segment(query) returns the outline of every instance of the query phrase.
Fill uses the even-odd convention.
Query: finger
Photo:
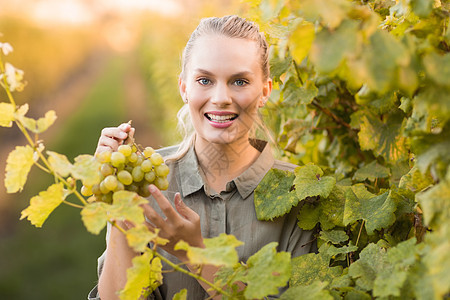
[[[163,218],[147,203],[141,206],[143,209],[145,218],[149,220],[151,222],[145,222],[150,226],[151,226],[159,228],[163,228],[165,224],[165,222]]]
[[[158,205],[166,217],[171,220],[175,220],[180,217],[179,216],[169,201],[154,184],[150,184],[149,189],[150,192],[156,201]]]
[[[195,222],[199,222],[200,219],[199,215],[185,204],[182,199],[180,193],[176,193],[174,200],[175,204],[175,207],[179,214],[181,215],[188,220],[193,223]]]
[[[104,128],[101,133],[101,136],[104,136],[115,139],[120,140],[126,139],[128,135],[126,131],[123,130],[118,127],[107,127],[109,128]]]
[[[123,123],[117,127],[119,128],[119,129],[125,132],[129,132],[132,127],[131,126],[129,123]]]

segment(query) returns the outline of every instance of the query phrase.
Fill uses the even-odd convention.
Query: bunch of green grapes
[[[161,190],[166,190],[168,187],[167,175],[169,174],[169,168],[164,162],[163,157],[151,147],[146,147],[143,151],[139,151],[135,145],[124,145],[119,146],[115,152],[107,151],[100,153],[97,157],[101,164],[100,172],[101,176],[101,183],[91,186],[82,185],[81,194],[85,196],[94,196],[96,201],[100,201],[108,203],[112,203],[112,196],[115,191],[126,190],[135,192],[141,196],[146,197],[150,196],[149,185],[153,184]]]

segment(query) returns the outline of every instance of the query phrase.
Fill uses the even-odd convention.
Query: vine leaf
[[[375,244],[372,243],[367,246],[361,251],[359,260],[350,265],[348,274],[353,278],[356,279],[356,286],[365,291],[369,291],[373,289],[377,273],[385,268],[389,268],[389,264],[387,260],[387,254],[385,249],[381,248]]]
[[[8,193],[15,193],[22,190],[24,185],[27,180],[28,174],[34,162],[33,156],[34,152],[33,148],[28,145],[24,146],[16,146],[15,150],[9,153],[7,160],[6,171],[4,182]]]
[[[301,2],[301,10],[304,14],[307,19],[313,21],[317,21],[320,17],[323,23],[328,25],[332,29],[338,27],[342,21],[346,19],[347,15],[347,12],[350,7],[349,3],[343,0],[306,0]]]
[[[47,130],[55,121],[57,119],[55,111],[51,110],[47,112],[46,113],[44,117],[37,120],[30,118],[24,116],[24,114],[21,114],[20,111],[16,114],[16,117],[24,126],[26,128],[32,132],[38,134],[43,132]]]
[[[297,205],[299,201],[295,191],[291,191],[295,177],[292,172],[275,169],[271,169],[264,177],[255,190],[254,201],[256,213],[258,220],[272,220],[289,212],[293,206]]]
[[[52,184],[46,191],[41,191],[38,195],[31,198],[29,206],[21,212],[21,219],[27,218],[33,225],[37,227],[41,227],[50,214],[64,201],[65,196],[64,189],[62,183]]]
[[[98,235],[101,231],[106,225],[108,220],[108,205],[103,202],[95,202],[87,205],[82,209],[81,213],[81,217],[84,224],[87,230],[92,233]]]
[[[56,173],[60,174],[63,177],[67,177],[72,171],[73,167],[71,163],[69,161],[66,156],[52,151],[47,151],[47,155],[50,157],[48,159],[49,163]]]
[[[371,181],[373,181],[377,179],[378,178],[385,178],[389,176],[390,174],[390,169],[379,164],[378,164],[376,160],[375,160],[361,168],[356,171],[353,177],[353,179],[359,181],[363,181],[367,179]]]
[[[308,197],[320,196],[322,198],[327,198],[332,190],[336,183],[336,178],[329,176],[322,176],[323,172],[321,168],[312,164],[308,164],[302,167],[297,167],[295,170],[295,176],[296,176],[294,181],[296,193],[300,200],[302,200]]]
[[[291,266],[290,262],[291,258],[290,253],[286,252],[276,252],[277,242],[273,242],[266,245],[248,259],[246,263],[247,267],[243,273],[235,279],[248,284],[244,292],[245,299],[261,299],[268,295],[275,295],[279,293],[278,288],[285,286],[287,283],[291,274]]]
[[[121,190],[123,191],[118,191],[113,194],[113,204],[108,207],[108,212],[110,219],[115,220],[122,221],[126,220],[130,221],[136,225],[141,224],[145,221],[143,213],[143,209],[139,206],[142,204],[148,203],[148,200],[144,198],[133,192],[129,191]]]
[[[317,281],[307,286],[297,286],[289,288],[288,290],[281,295],[280,300],[295,300],[299,299],[306,300],[332,300],[334,299],[328,290],[324,290],[328,286],[328,282],[321,282]]]
[[[347,235],[345,231],[341,230],[336,230],[326,231],[324,230],[320,232],[320,239],[321,239],[326,242],[330,242],[333,244],[341,244],[339,243],[345,242],[349,240],[349,236]]]
[[[179,241],[174,248],[176,250],[185,250],[191,264],[199,264],[201,265],[206,264],[218,266],[232,266],[238,263],[239,258],[235,248],[243,244],[243,243],[235,238],[235,236],[223,233],[216,237],[208,239],[204,239],[205,248],[192,247],[187,243],[183,241]]]
[[[152,250],[144,251],[144,254],[137,256],[132,259],[132,266],[127,271],[127,282],[123,290],[120,291],[119,295],[122,300],[142,299],[163,282],[159,280],[160,276],[156,276],[152,273],[161,274],[161,264],[159,258],[153,258]]]
[[[12,127],[12,124],[14,120],[14,114],[15,108],[13,104],[7,103],[0,103],[0,126],[5,127]]]
[[[407,155],[406,138],[401,133],[403,122],[403,114],[400,110],[385,116],[382,120],[371,111],[366,109],[367,110],[361,110],[351,115],[351,123],[352,127],[360,128],[358,135],[359,142],[362,150],[372,150],[376,156],[381,156],[388,161],[393,162],[407,159]]]
[[[346,191],[346,201],[344,215],[344,225],[350,224],[360,219],[366,220],[365,227],[368,234],[370,235],[374,234],[374,230],[379,230],[383,228],[386,228],[394,223],[395,219],[396,202],[389,191],[377,196],[367,191],[363,184],[356,184]]]
[[[327,252],[331,246],[326,243],[319,248],[319,254],[310,253],[293,258],[291,262],[292,264],[292,274],[289,283],[290,286],[302,286],[311,284],[317,280],[331,282],[334,278],[342,275],[343,270],[342,266],[329,267],[331,255]]]
[[[315,35],[315,31],[314,24],[303,20],[297,24],[297,26],[292,33],[289,40],[291,51],[292,56],[294,60],[295,60],[299,63],[301,63],[308,53],[310,49],[314,39]]]
[[[72,176],[76,179],[78,179],[82,181],[84,185],[91,186],[100,182],[100,174],[99,170],[101,165],[95,157],[91,155],[80,155],[75,158],[75,162],[72,169]]]
[[[335,185],[332,190],[327,199],[320,199],[315,203],[311,204],[307,202],[302,206],[297,217],[298,219],[298,225],[305,230],[311,230],[320,222],[322,230],[329,230],[336,226],[344,226],[345,191],[350,187]]]
[[[425,224],[432,227],[437,226],[446,222],[450,217],[450,181],[443,181],[429,189],[416,195],[416,199],[423,209],[423,213]]]
[[[325,29],[319,32],[312,46],[310,54],[311,61],[313,62],[317,70],[322,73],[329,73],[333,71],[338,67],[348,54],[352,53],[356,50],[358,33],[357,32],[358,26],[357,22],[349,20],[345,20],[335,31],[330,31]]]
[[[145,224],[139,224],[134,227],[126,231],[126,237],[129,245],[136,251],[140,252],[144,252],[150,242],[154,242],[158,245],[166,245],[169,241],[165,239],[158,237],[159,229],[155,229],[155,232],[151,232]]]
[[[172,300],[186,300],[187,298],[187,290],[185,289],[183,289],[181,290],[173,296]]]

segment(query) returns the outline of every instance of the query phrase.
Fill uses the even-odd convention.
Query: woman
[[[160,150],[170,168],[169,189],[163,192],[151,185],[150,190],[155,201],[143,206],[148,228],[152,229],[159,228],[162,236],[170,241],[161,253],[174,262],[178,263],[187,261],[185,251],[173,251],[173,246],[181,239],[193,246],[203,247],[203,239],[217,236],[221,233],[233,234],[246,244],[237,248],[240,260],[245,262],[248,258],[269,242],[278,242],[280,251],[287,251],[296,256],[312,251],[312,233],[298,229],[295,209],[290,213],[269,222],[257,221],[253,200],[254,190],[267,172],[272,168],[293,170],[296,166],[275,160],[265,142],[250,138],[252,128],[261,123],[258,117],[258,108],[263,107],[272,90],[272,82],[269,77],[268,48],[264,37],[256,25],[236,16],[203,19],[191,36],[184,50],[182,70],[179,80],[179,91],[185,103],[179,115],[189,115],[193,131],[180,145]],[[129,247],[123,234],[114,228],[109,228],[107,236],[107,249],[99,261],[99,275],[98,293],[101,299],[115,299],[117,291],[124,287],[126,280],[126,269],[131,266],[131,259],[138,254]],[[169,299],[182,288],[188,288],[188,299],[203,299],[209,297],[205,287],[194,279],[179,272],[164,273],[164,283],[150,296],[159,299]],[[123,124],[118,127],[103,129],[96,152],[115,149],[135,130],[128,124]],[[212,282],[217,268],[203,267],[201,275]],[[95,288],[90,299],[98,297]],[[192,271],[194,266],[187,265]]]

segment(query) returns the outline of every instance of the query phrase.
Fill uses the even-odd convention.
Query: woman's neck
[[[206,183],[217,192],[224,191],[227,183],[241,174],[256,160],[260,153],[260,152],[251,145],[247,137],[231,144],[216,144],[210,143],[198,137],[195,142],[195,149],[199,163],[205,175]]]

